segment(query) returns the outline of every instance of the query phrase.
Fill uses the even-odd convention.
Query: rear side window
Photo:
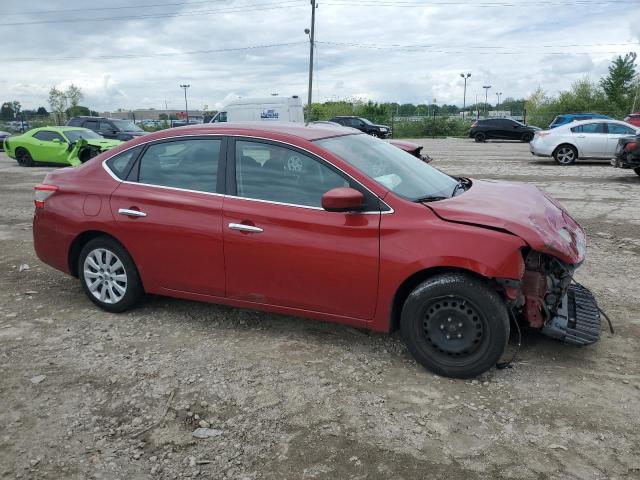
[[[146,184],[178,188],[212,193],[216,193],[218,167],[220,158],[222,141],[218,139],[189,139],[167,142],[150,145],[139,160],[138,182]]]
[[[143,147],[138,146],[116,155],[108,159],[106,163],[110,170],[119,178],[123,180],[126,179],[132,166]]]
[[[82,123],[82,119],[78,118],[72,118],[68,123],[69,126],[80,126]]]
[[[571,128],[572,133],[583,133],[600,134],[604,134],[604,123],[592,123],[578,126]]]
[[[564,123],[566,120],[567,119],[563,116],[558,116],[553,120],[552,124],[557,124]]]
[[[83,126],[86,128],[96,131],[98,131],[98,127],[99,125],[98,121],[88,120],[90,121],[86,121]]]

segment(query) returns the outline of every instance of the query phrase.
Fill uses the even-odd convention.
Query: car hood
[[[119,133],[121,133],[134,136],[142,136],[147,134],[149,132],[131,131],[123,131]]]
[[[389,129],[390,131],[390,127],[386,125],[382,125],[374,124],[375,127]]]
[[[113,139],[85,139],[88,144],[94,146],[100,147],[102,151],[108,150],[123,143],[122,141]]]
[[[389,143],[405,151],[411,152],[416,150],[418,149],[422,149],[423,147],[417,144],[411,142],[399,140],[389,140]]]
[[[569,264],[577,264],[583,261],[586,248],[586,238],[583,230],[558,202],[545,194],[535,186],[521,183],[473,180],[470,188],[464,193],[452,198],[424,204],[443,220],[459,223],[470,224],[506,231],[521,238],[534,250],[550,254]]]

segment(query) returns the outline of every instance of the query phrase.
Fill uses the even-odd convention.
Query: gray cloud
[[[175,6],[86,11],[87,6],[134,7],[139,0],[115,0],[107,5],[71,0],[62,3],[64,11],[76,8],[78,12],[8,15],[17,12],[52,10],[52,2],[4,0],[1,24],[97,17],[150,15],[174,12],[185,16],[95,22],[91,21],[0,26],[5,58],[42,58],[33,62],[4,62],[0,79],[0,100],[20,100],[26,108],[47,104],[47,92],[51,86],[79,85],[86,95],[83,103],[97,110],[145,107],[164,108],[165,99],[171,108],[181,108],[183,99],[179,83],[190,83],[189,98],[193,107],[218,107],[236,96],[264,96],[273,93],[307,95],[308,44],[303,29],[309,25],[309,0],[263,0],[264,9],[255,12],[251,6],[235,13],[190,14],[194,12],[260,4],[252,0],[233,0]],[[610,44],[640,42],[639,14],[611,15],[610,7],[595,3],[587,8],[568,5],[523,5],[519,7],[483,8],[464,5],[434,5],[416,8],[332,5],[319,0],[317,32],[318,41],[369,45],[318,44],[314,96],[319,99],[363,97],[381,101],[462,103],[463,84],[460,72],[472,72],[467,91],[468,104],[484,96],[483,84],[492,84],[491,94],[501,90],[504,98],[526,96],[540,85],[551,93],[567,87],[578,76],[599,77],[615,54],[633,50],[634,46]],[[294,42],[299,44],[270,48],[188,55],[106,59],[98,57],[214,50]],[[422,45],[422,48],[369,48],[373,45]],[[84,57],[80,60],[61,61],[58,57]],[[168,0],[145,0],[145,4],[162,3]]]

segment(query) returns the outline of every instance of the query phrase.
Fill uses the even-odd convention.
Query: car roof
[[[331,125],[324,125],[306,124],[290,122],[228,122],[226,123],[217,123],[195,124],[164,130],[149,134],[159,139],[172,135],[192,135],[218,133],[223,134],[228,134],[230,130],[237,135],[261,135],[268,136],[272,133],[291,136],[310,141],[326,138],[347,135],[358,134],[362,133],[351,128],[340,127]]]
[[[32,131],[51,130],[60,132],[65,131],[76,130],[80,130],[85,131],[89,129],[83,127],[63,126],[42,126],[44,127],[39,127],[32,129]]]

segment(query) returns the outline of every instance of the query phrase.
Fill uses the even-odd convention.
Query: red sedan
[[[39,258],[55,268],[78,277],[89,299],[105,310],[118,313],[133,307],[145,292],[314,318],[385,332],[399,328],[409,349],[420,363],[441,375],[470,378],[487,370],[501,358],[509,337],[511,318],[571,344],[585,344],[597,340],[600,319],[589,291],[571,284],[572,275],[585,256],[585,233],[559,204],[531,185],[453,178],[383,141],[349,129],[317,126],[229,124],[197,125],[161,131],[128,142],[98,156],[78,167],[52,171],[35,190],[34,243]]]

